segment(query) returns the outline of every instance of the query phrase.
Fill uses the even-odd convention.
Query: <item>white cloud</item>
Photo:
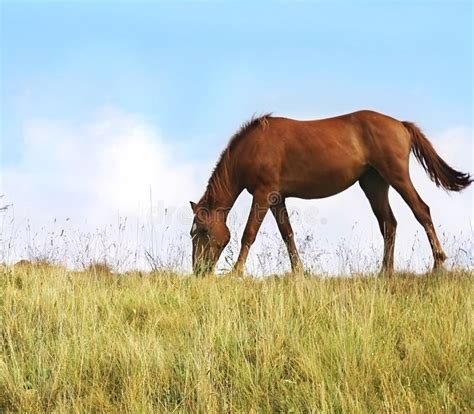
[[[158,258],[158,263],[172,263],[189,268],[190,242],[187,236],[190,216],[188,200],[201,196],[214,160],[206,160],[193,164],[177,161],[184,158],[178,152],[182,147],[163,137],[157,128],[137,116],[110,109],[98,111],[94,118],[81,124],[45,119],[31,120],[24,125],[22,157],[18,164],[1,171],[3,179],[1,192],[6,195],[6,202],[14,204],[15,225],[8,227],[10,237],[16,236],[17,248],[9,257],[17,258],[29,252],[21,243],[34,244],[36,253],[49,249],[48,240],[64,230],[67,237],[59,254],[81,256],[80,250],[92,243],[90,238],[82,238],[81,233],[100,232],[101,236],[90,256],[99,256],[105,252],[125,267],[143,265],[145,248]],[[290,211],[299,211],[292,217],[298,243],[302,248],[306,262],[317,270],[333,272],[362,269],[368,264],[373,268],[381,258],[382,241],[376,221],[362,192],[357,186],[329,199],[306,201],[291,199],[288,203]],[[431,209],[435,225],[458,240],[446,246],[449,254],[457,254],[460,248],[470,251],[466,243],[472,243],[472,188],[460,194],[449,195],[435,187],[413,158],[410,170],[416,187]],[[425,267],[431,262],[428,243],[422,229],[400,197],[392,190],[391,196],[392,206],[398,221],[397,260],[399,266],[406,267],[408,261],[411,267],[418,269]],[[472,164],[471,131],[466,128],[453,128],[431,139],[439,153],[451,165],[460,169],[473,171]],[[270,272],[279,259],[274,259],[278,249],[282,249],[280,239],[272,237],[278,230],[269,214],[249,258],[249,268],[254,271]],[[229,249],[235,259],[250,203],[250,197],[247,193],[240,198],[231,215],[232,231],[237,235]],[[25,233],[26,218],[38,234],[36,241]],[[126,231],[117,227],[127,217]],[[305,239],[306,234],[314,234],[314,240]],[[154,208],[150,212],[150,194]],[[3,249],[6,240],[4,222]],[[346,259],[355,267],[348,267]],[[289,267],[285,256],[284,267]]]
[[[138,208],[149,202],[150,189],[161,199],[174,203],[181,201],[181,194],[191,187],[193,176],[192,166],[174,165],[173,146],[165,144],[158,131],[138,117],[110,110],[104,110],[90,123],[83,125],[70,125],[48,120],[33,120],[26,125],[24,131],[24,149],[20,163],[5,172],[4,191],[21,210],[35,217],[61,213],[69,216],[91,214],[95,223],[101,223],[104,218],[101,214],[119,211],[122,215],[135,214]],[[70,196],[78,203],[71,202]]]
[[[108,109],[100,111],[91,122],[77,125],[42,119],[29,121],[24,127],[22,153],[20,162],[2,172],[3,180],[1,192],[14,207],[15,221],[20,233],[27,226],[26,219],[37,232],[49,230],[55,221],[71,230],[89,232],[105,228],[110,224],[117,225],[118,217],[127,218],[129,225],[142,229],[139,237],[135,235],[134,244],[143,243],[146,237],[150,238],[151,231],[148,227],[152,198],[154,220],[164,226],[163,216],[165,208],[169,210],[184,205],[189,195],[195,193],[196,166],[176,164],[175,148],[164,141],[156,127],[148,124],[139,117]],[[188,221],[184,219],[177,223],[182,226]]]

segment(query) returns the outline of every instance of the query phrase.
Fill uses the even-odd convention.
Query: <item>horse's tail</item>
[[[404,121],[402,123],[411,135],[412,141],[412,150],[416,158],[420,163],[425,171],[436,186],[441,187],[448,191],[454,191],[458,192],[468,187],[473,181],[469,173],[459,172],[448,165],[438,154],[429,140],[417,126],[413,123]]]

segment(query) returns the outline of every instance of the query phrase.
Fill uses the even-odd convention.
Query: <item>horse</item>
[[[233,269],[236,275],[242,275],[247,257],[262,222],[269,209],[272,213],[288,251],[292,272],[297,273],[303,271],[303,265],[296,247],[294,235],[285,203],[286,198],[316,199],[329,197],[345,190],[358,181],[377,220],[384,242],[383,259],[381,273],[391,275],[394,270],[394,251],[397,222],[391,208],[388,196],[390,185],[400,194],[426,232],[434,259],[433,271],[441,269],[447,257],[438,239],[428,206],[416,191],[409,174],[409,157],[411,151],[430,178],[437,186],[449,191],[460,192],[472,183],[471,175],[453,169],[440,157],[428,139],[414,123],[395,119],[389,116],[369,110],[363,110],[335,117],[316,120],[296,120],[268,114],[250,119],[235,133],[222,153],[212,173],[203,196],[197,203],[190,201],[194,217],[191,230],[193,270],[195,274],[204,274],[212,272],[223,250],[230,240],[230,232],[226,224],[228,213],[244,188],[253,196],[250,212],[242,238],[240,252]]]

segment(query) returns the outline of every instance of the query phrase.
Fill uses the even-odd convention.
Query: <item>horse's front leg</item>
[[[259,229],[264,218],[270,206],[270,201],[268,198],[268,192],[256,192],[254,195],[248,219],[241,241],[241,247],[238,259],[234,267],[234,271],[239,275],[243,275],[245,263],[251,246],[254,242]]]
[[[271,206],[271,210],[274,216],[276,221],[282,237],[286,245],[288,252],[290,260],[292,271],[294,274],[298,273],[303,272],[303,266],[295,244],[294,235],[290,222],[289,216],[286,207],[284,198],[281,201]]]

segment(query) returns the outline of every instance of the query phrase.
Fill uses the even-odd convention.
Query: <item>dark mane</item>
[[[266,113],[266,114],[259,116],[254,115],[248,120],[241,124],[240,128],[238,130],[231,138],[226,148],[221,155],[220,160],[219,158],[218,165],[221,160],[226,150],[233,147],[245,137],[250,130],[259,125],[260,125],[264,131],[268,126],[268,118],[270,118],[273,113]]]
[[[230,155],[230,151],[247,136],[250,131],[259,126],[264,130],[268,127],[268,118],[270,118],[273,113],[268,113],[260,116],[253,115],[249,120],[243,123],[235,134],[231,138],[228,144],[221,154],[213,170],[208,182],[206,190],[200,202],[200,204],[206,205],[208,207],[212,207],[216,193],[220,190],[225,192],[229,191],[227,187],[229,179],[229,173],[227,167],[227,161]]]

